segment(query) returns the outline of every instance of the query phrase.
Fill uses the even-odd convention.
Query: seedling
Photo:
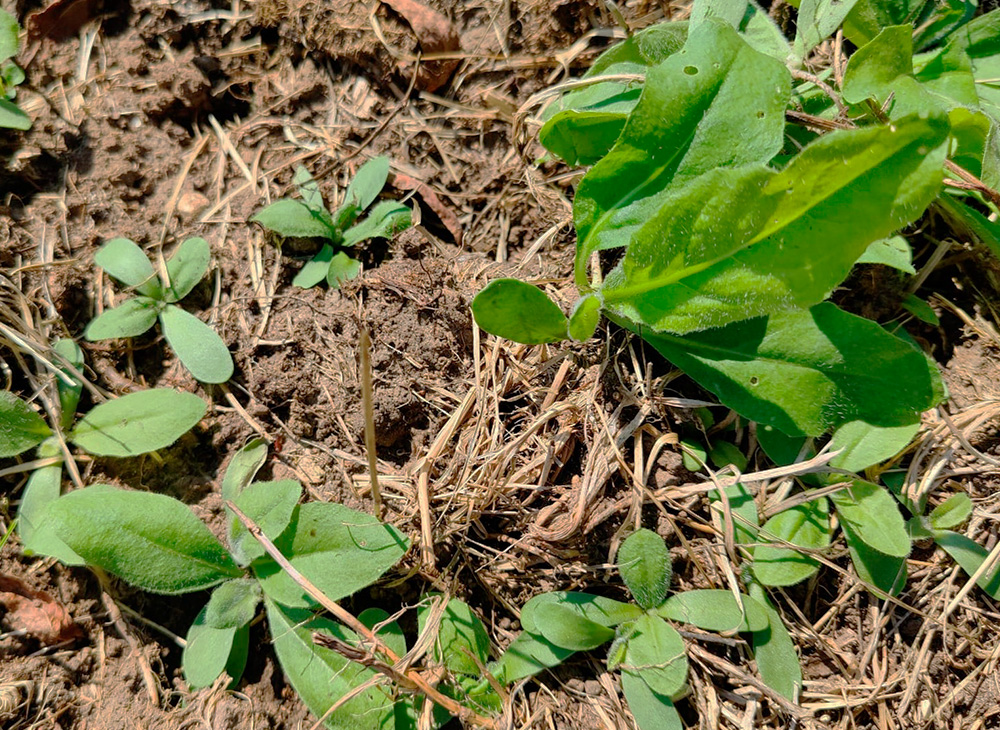
[[[364,164],[346,190],[343,201],[333,214],[326,208],[317,183],[303,166],[298,168],[294,181],[302,200],[282,199],[271,204],[250,219],[283,237],[310,237],[326,239],[321,249],[294,278],[293,285],[309,289],[325,279],[330,287],[336,289],[344,282],[357,276],[360,271],[360,262],[346,252],[366,240],[374,238],[387,238],[410,226],[410,208],[396,201],[388,200],[377,203],[365,219],[358,221],[359,216],[374,202],[385,185],[389,170],[389,158],[377,157]]]
[[[184,241],[166,264],[164,278],[156,276],[153,266],[141,249],[129,239],[119,238],[105,243],[95,255],[95,262],[111,276],[137,292],[136,296],[103,313],[91,322],[84,333],[90,341],[138,336],[150,329],[158,318],[164,336],[184,365],[197,380],[206,383],[225,383],[232,375],[235,368],[227,346],[213,329],[177,305],[203,278],[209,265],[210,253],[208,243],[202,238],[191,238]]]
[[[195,395],[167,389],[155,389],[133,393],[99,404],[77,419],[76,411],[83,386],[69,369],[64,369],[57,380],[59,411],[52,414],[55,422],[52,427],[25,402],[9,392],[0,392],[0,458],[15,456],[37,446],[37,455],[42,464],[34,469],[23,492],[18,513],[18,531],[26,554],[38,553],[55,555],[68,564],[82,564],[81,558],[49,532],[40,529],[40,514],[60,496],[63,466],[69,452],[63,452],[62,442],[72,443],[87,453],[98,456],[129,457],[148,453],[168,446],[200,421],[206,410],[206,403]],[[78,371],[83,365],[82,352],[74,342],[65,338],[57,342],[54,349]]]
[[[263,602],[276,654],[290,682],[311,710],[336,730],[415,729],[425,700],[419,696],[396,695],[378,682],[379,670],[397,662],[378,653],[379,646],[399,657],[406,653],[406,641],[399,626],[381,608],[364,611],[352,623],[379,638],[375,646],[349,627],[316,615],[317,602],[270,554],[235,513],[227,509],[226,545],[221,544],[185,504],[166,496],[96,485],[66,494],[48,505],[40,516],[41,528],[65,543],[87,565],[99,567],[146,591],[171,595],[213,590],[190,628],[182,660],[185,677],[192,688],[210,687],[224,672],[235,685],[244,670],[249,644],[249,627]],[[255,482],[253,478],[267,456],[266,443],[255,439],[235,455],[223,478],[222,494],[328,602],[339,601],[373,583],[405,554],[409,541],[399,531],[365,514],[334,503],[299,503],[303,488],[294,480]],[[461,601],[453,600],[419,612],[420,631],[430,628],[438,634],[430,654],[458,677],[441,684],[447,695],[494,714],[499,710],[496,695],[478,677],[480,665],[488,659],[489,641],[483,625]],[[435,726],[445,723],[448,713],[435,713]],[[392,676],[398,681],[411,675],[405,668]]]
[[[672,573],[670,555],[661,536],[642,528],[623,541],[617,556],[618,569],[635,603],[626,603],[584,593],[558,592],[538,595],[522,607],[521,620],[523,631],[490,669],[501,682],[512,682],[563,662],[576,651],[589,651],[611,641],[607,659],[608,669],[620,671],[623,691],[639,727],[643,730],[666,730],[684,727],[672,702],[685,691],[688,668],[684,639],[666,620],[691,624],[710,631],[750,633],[759,646],[757,657],[762,675],[775,690],[792,698],[802,679],[794,649],[776,612],[747,595],[736,596],[728,590],[696,590],[667,596]]]
[[[17,91],[16,87],[25,80],[24,71],[11,60],[18,53],[20,28],[15,17],[0,8],[0,127],[24,130],[30,129],[31,120],[14,102]]]

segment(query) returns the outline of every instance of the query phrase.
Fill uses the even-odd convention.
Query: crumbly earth
[[[517,634],[519,605],[544,589],[588,589],[624,599],[610,562],[623,533],[639,522],[657,529],[672,547],[678,587],[726,587],[729,563],[711,529],[703,493],[677,495],[702,477],[685,470],[677,438],[698,435],[692,408],[677,400],[708,397],[638,342],[607,328],[589,345],[529,348],[496,341],[475,330],[468,305],[484,283],[505,273],[536,281],[569,304],[573,237],[570,200],[579,174],[544,157],[533,137],[531,95],[579,73],[621,31],[607,4],[598,0],[428,0],[419,4],[445,14],[460,40],[457,67],[441,88],[426,92],[417,73],[421,39],[394,2],[257,0],[241,3],[57,0],[55,24],[36,19],[41,3],[25,0],[11,8],[31,31],[20,59],[28,78],[17,100],[35,122],[28,133],[0,133],[0,323],[30,335],[41,348],[60,335],[80,339],[88,320],[123,296],[94,266],[93,253],[106,240],[125,235],[156,257],[195,234],[211,243],[213,268],[184,304],[215,327],[233,353],[237,374],[227,387],[199,385],[153,331],[130,342],[84,343],[89,381],[110,395],[158,385],[197,393],[213,404],[205,421],[171,447],[139,460],[80,459],[81,479],[167,494],[184,501],[219,534],[222,529],[221,476],[234,451],[256,435],[273,443],[262,477],[299,479],[311,498],[371,510],[358,365],[360,332],[370,333],[379,470],[391,521],[422,545],[417,495],[420,469],[429,468],[434,564],[426,566],[416,548],[379,584],[345,602],[350,610],[412,606],[426,590],[448,589],[472,605],[500,649]],[[181,675],[179,642],[208,596],[155,597],[84,570],[24,555],[15,537],[0,549],[0,574],[18,577],[65,608],[83,635],[52,646],[0,622],[0,723],[4,728],[307,729],[315,722],[281,674],[262,621],[253,625],[249,666],[237,687],[189,691]],[[842,542],[832,559],[844,569],[775,595],[802,657],[806,677],[801,728],[1000,728],[997,670],[1000,614],[981,592],[971,591],[941,623],[942,611],[966,580],[940,552],[921,544],[911,557],[910,584],[895,607],[857,591]],[[941,326],[911,329],[942,366],[952,398],[947,409],[975,452],[949,444],[942,418],[930,416],[920,470],[944,460],[951,490],[967,490],[977,507],[967,532],[992,550],[1000,501],[994,458],[999,451],[1000,342],[987,293],[996,287],[971,249],[933,275]],[[290,193],[296,166],[306,166],[332,203],[363,161],[384,153],[393,160],[388,196],[410,200],[417,225],[388,242],[374,242],[359,252],[365,271],[340,291],[290,285],[315,241],[278,241],[247,220],[265,204]],[[512,728],[631,728],[616,679],[596,653],[579,655],[514,696]],[[761,694],[745,644],[700,643],[712,657],[693,662],[691,694],[677,705],[692,728],[791,727],[791,714]],[[25,396],[46,372],[4,336],[0,338],[4,383]],[[684,2],[633,0],[617,3],[633,30],[685,12]],[[2,528],[9,526],[24,485],[24,472],[3,480]],[[873,269],[860,291],[899,293],[890,273]],[[863,294],[854,310],[880,319],[892,302]],[[740,424],[730,437],[746,452],[755,440]],[[776,17],[791,17],[786,4],[774,2]]]

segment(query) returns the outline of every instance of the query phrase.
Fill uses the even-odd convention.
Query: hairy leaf
[[[752,634],[752,646],[759,673],[767,685],[789,700],[796,701],[803,679],[800,665],[794,644],[778,613],[771,604],[763,588],[754,581],[749,586],[750,595],[762,606],[769,620],[768,628]]]
[[[228,500],[233,500],[249,485],[266,460],[268,452],[268,443],[264,439],[254,438],[245,444],[232,458],[226,468],[221,487],[223,499]]]
[[[501,684],[509,684],[534,675],[549,667],[556,666],[576,652],[557,646],[540,635],[524,630],[514,639],[497,661],[489,665],[489,670]]]
[[[68,366],[60,366],[59,371],[71,382],[67,382],[60,376],[56,380],[60,403],[60,413],[61,425],[64,430],[71,426],[76,416],[76,411],[83,388],[83,384],[77,375],[73,374]],[[53,345],[53,350],[62,357],[79,372],[83,367],[83,353],[79,346],[72,340],[67,338],[61,338]]]
[[[623,672],[621,676],[622,690],[639,730],[683,730],[684,725],[669,696],[657,693],[639,675]]]
[[[630,592],[638,604],[645,609],[652,609],[663,602],[670,584],[672,573],[671,559],[666,545],[662,537],[650,530],[643,528],[633,533],[621,544],[616,557],[617,568]]]
[[[166,292],[165,301],[174,302],[181,300],[199,283],[206,273],[211,256],[209,244],[203,238],[194,237],[185,240],[170,259],[166,263],[169,285]]]
[[[790,508],[771,517],[761,529],[759,539],[764,542],[773,537],[800,547],[814,550],[828,547],[831,539],[829,508],[826,498],[819,498]],[[754,549],[753,572],[762,584],[772,586],[783,586],[792,585],[808,578],[818,570],[819,563],[807,555],[790,548],[761,544]]]
[[[685,647],[683,640],[676,630],[656,615],[644,614],[632,626],[633,632],[627,641],[625,659],[621,666],[622,672],[640,677],[655,692],[669,697],[682,688],[686,682],[688,666]]]
[[[878,597],[893,596],[897,595],[905,585],[907,573],[906,557],[888,555],[871,547],[854,528],[853,524],[845,521],[842,525],[844,535],[852,561],[859,578],[876,589],[874,592]]]
[[[522,625],[526,631],[537,634],[542,632],[536,621],[537,612],[542,606],[556,604],[573,611],[583,618],[605,627],[613,627],[635,619],[642,615],[642,610],[635,605],[585,593],[560,591],[540,594],[529,600],[522,609],[521,618]]]
[[[904,558],[908,555],[911,547],[904,520],[893,497],[881,486],[860,480],[854,480],[848,488],[830,495],[842,525],[849,527],[865,544],[885,555]]]
[[[912,248],[906,239],[899,235],[881,239],[870,244],[863,254],[857,259],[856,264],[879,264],[891,267],[908,274],[915,275],[916,271],[912,264]]]
[[[972,503],[969,497],[963,493],[953,495],[933,509],[928,516],[930,523],[934,529],[950,529],[958,526],[968,519],[972,511]]]
[[[94,259],[96,264],[106,271],[109,275],[129,287],[135,288],[142,294],[156,298],[161,292],[160,285],[150,260],[138,245],[126,238],[116,238],[105,243],[95,254]]]
[[[343,235],[343,246],[347,247],[354,246],[363,241],[374,238],[390,238],[397,233],[409,227],[411,220],[411,210],[404,204],[391,200],[386,200],[375,205],[365,219],[345,231]]]
[[[898,76],[912,74],[912,27],[907,25],[898,25],[885,28],[874,39],[857,50],[850,58],[844,73],[842,94],[845,101],[852,104],[858,104],[867,99],[871,99],[881,106],[885,102],[889,86]]]
[[[224,383],[233,375],[234,364],[230,353],[224,342],[214,330],[195,316],[175,305],[167,305],[159,315],[163,334],[183,364],[198,381],[205,383]]]
[[[53,433],[45,422],[27,403],[8,391],[0,391],[0,458],[15,456],[39,444]]]
[[[245,625],[223,628],[214,627],[206,622],[208,606],[199,613],[187,634],[187,643],[182,654],[182,668],[189,686],[194,690],[211,686],[224,671],[233,680],[229,686],[233,687],[241,677],[248,657],[249,641],[249,627]]]
[[[338,289],[345,282],[358,276],[361,270],[361,262],[349,256],[342,251],[335,254],[331,260],[326,274],[326,278],[328,285],[331,289]]]
[[[576,651],[593,649],[613,639],[615,635],[614,630],[588,619],[581,615],[570,606],[556,602],[547,602],[538,606],[534,612],[535,627],[540,634],[557,646]]]
[[[320,251],[302,267],[293,280],[293,285],[308,289],[324,280],[330,269],[330,263],[334,255],[334,248],[328,243],[324,243]]]
[[[206,626],[216,629],[234,629],[248,624],[253,620],[262,595],[259,584],[254,580],[247,578],[239,578],[224,582],[214,589],[206,606],[201,615],[202,621]]]
[[[260,527],[267,538],[273,541],[279,537],[290,523],[302,491],[301,485],[295,480],[257,482],[247,486],[233,500],[237,507]],[[265,549],[250,533],[236,515],[230,515],[229,520],[228,542],[235,558],[241,564],[247,564],[265,555]]]
[[[742,606],[736,599],[731,591],[717,589],[688,590],[671,596],[655,610],[663,618],[694,625],[706,630],[721,632],[744,631],[759,631],[767,628],[768,620],[758,603],[748,596],[741,596]]]
[[[978,570],[989,555],[990,551],[969,538],[963,535],[947,530],[935,530],[933,533],[935,542],[949,554],[970,577]],[[995,566],[977,580],[977,585],[995,600],[1000,600],[1000,567]]]
[[[5,128],[23,131],[30,129],[32,123],[31,118],[12,102],[6,99],[0,98],[0,128]]]
[[[828,37],[834,33],[851,11],[857,0],[841,0],[834,2],[827,0],[800,0],[796,26],[796,34],[793,46],[796,56],[801,59]]]
[[[725,527],[724,513],[727,503],[732,515],[732,530],[735,541],[740,544],[751,545],[756,542],[759,521],[757,508],[753,496],[742,483],[738,483],[724,489],[725,501],[716,489],[709,494],[713,505],[712,513],[713,523],[722,531]]]
[[[344,204],[355,206],[358,211],[362,211],[368,208],[375,200],[384,187],[388,178],[390,166],[389,157],[381,156],[370,160],[360,167],[349,185],[345,194]]]
[[[19,41],[19,27],[16,17],[0,7],[0,62],[4,61],[16,55],[18,51]]]
[[[123,302],[118,306],[106,311],[90,322],[85,331],[85,338],[90,341],[115,338],[135,337],[142,334],[152,327],[156,320],[158,312],[157,303],[154,299],[143,296],[138,296]]]
[[[332,239],[336,236],[335,232],[319,213],[313,211],[306,205],[300,201],[289,199],[281,199],[271,204],[249,219],[284,237],[319,237]]]

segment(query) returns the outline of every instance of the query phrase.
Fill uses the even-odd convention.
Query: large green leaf
[[[361,262],[340,251],[335,254],[332,258],[325,276],[328,284],[331,290],[335,290],[339,288],[346,282],[357,277],[361,270]]]
[[[43,420],[27,403],[8,391],[0,391],[0,458],[15,456],[39,444],[53,433]]]
[[[842,311],[828,302],[804,310],[794,310],[683,336],[651,333],[643,329],[642,337],[665,357],[726,404],[750,420],[773,427],[788,435],[819,435],[846,422],[860,420],[878,426],[895,426],[913,423],[923,411],[936,405],[944,396],[937,368],[921,353],[874,322]],[[637,327],[621,320],[616,320],[636,331]]]
[[[231,497],[239,509],[251,519],[263,532],[266,537],[273,541],[277,539],[290,523],[302,491],[301,485],[295,480],[256,482],[245,487],[235,497]],[[233,513],[229,518],[228,543],[235,559],[241,564],[247,564],[265,555],[265,549]]]
[[[752,168],[719,170],[672,196],[670,204],[659,210],[637,231],[622,263],[609,274],[601,290],[607,308],[615,314],[660,331],[684,333],[797,307],[809,307],[823,300],[847,274],[868,245],[919,217],[940,191],[948,128],[947,119],[923,114],[908,117],[886,127],[873,127],[829,133],[808,146],[779,174]]]
[[[654,692],[670,697],[684,686],[687,676],[688,665],[684,643],[678,632],[656,615],[644,614],[629,627],[632,633],[627,640],[624,662],[620,666],[623,673],[635,675],[644,680]]]
[[[672,567],[669,552],[663,538],[653,531],[643,528],[633,533],[621,544],[616,557],[617,568],[630,592],[638,604],[645,609],[651,609],[661,604],[665,598],[672,576]]]
[[[857,104],[870,99],[881,105],[885,102],[890,84],[900,76],[912,74],[912,27],[908,25],[886,27],[879,35],[856,51],[850,58],[844,73],[842,94],[845,101],[852,104]]]
[[[788,72],[781,63],[752,49],[731,26],[710,19],[692,31],[684,48],[650,70],[641,97],[613,149],[581,181],[573,206],[578,235],[576,278],[579,287],[588,287],[586,265],[593,251],[627,245],[633,233],[662,206],[663,191],[719,167],[733,167],[769,160],[782,146],[785,107],[791,92]]]
[[[759,631],[767,628],[768,620],[758,603],[748,596],[741,596],[742,606],[736,599],[731,591],[718,589],[703,589],[686,591],[672,596],[655,610],[660,616],[671,620],[691,624],[710,631],[726,632],[737,631]]]
[[[657,693],[639,676],[624,671],[621,676],[622,689],[628,704],[639,730],[683,730],[684,725],[669,696]]]
[[[152,327],[156,320],[158,312],[158,305],[154,299],[143,296],[138,296],[127,300],[118,306],[106,311],[90,322],[85,331],[85,338],[90,341],[117,338],[134,337],[142,334]]]
[[[905,557],[887,555],[873,548],[853,529],[854,525],[846,521],[842,523],[842,528],[852,561],[859,578],[867,584],[876,588],[873,592],[876,596],[897,595],[906,584],[907,568]]]
[[[169,285],[166,292],[165,301],[174,302],[181,300],[199,283],[206,273],[211,256],[209,244],[203,238],[194,237],[185,240],[174,254],[166,263]]]
[[[32,472],[22,494],[17,514],[17,528],[22,544],[24,552],[29,555],[36,554],[52,555],[61,559],[66,556],[70,560],[63,560],[69,564],[80,564],[79,556],[75,556],[69,548],[55,539],[50,533],[39,532],[38,527],[43,523],[45,511],[49,505],[59,498],[61,490],[62,464],[37,468]]]
[[[489,636],[482,622],[466,603],[458,599],[451,599],[446,606],[439,623],[433,653],[436,660],[442,663],[452,672],[475,676],[479,676],[481,672],[476,660],[485,665],[489,652]],[[425,605],[418,612],[418,630],[421,635],[425,630],[429,611]]]
[[[904,520],[894,499],[885,488],[862,480],[854,480],[848,488],[830,495],[842,525],[848,526],[864,543],[885,555],[903,558],[909,555],[911,545]]]
[[[386,183],[390,168],[389,157],[381,156],[373,158],[360,167],[349,185],[345,194],[344,205],[354,205],[359,212],[367,209],[376,199]]]
[[[95,254],[94,261],[111,276],[127,286],[138,289],[141,294],[156,298],[161,290],[151,262],[139,246],[129,239],[123,238],[116,238],[104,244]]]
[[[182,654],[182,666],[186,680],[193,690],[211,686],[224,671],[233,680],[229,686],[234,686],[242,675],[248,657],[249,641],[249,628],[246,624],[233,627],[221,628],[214,627],[206,622],[207,607],[201,611],[188,631],[187,642]]]
[[[200,421],[206,410],[206,403],[196,395],[164,388],[131,393],[96,406],[80,419],[68,438],[77,445],[94,455],[124,457],[147,453],[170,445]]]
[[[159,315],[163,334],[181,361],[197,380],[204,383],[224,383],[233,375],[234,364],[230,353],[224,342],[214,330],[195,316],[175,305],[167,305]]]
[[[320,283],[327,275],[330,269],[330,263],[334,255],[334,247],[328,243],[324,243],[322,247],[311,260],[306,263],[293,280],[293,285],[307,289]]]
[[[526,344],[537,344],[560,341],[568,337],[568,321],[565,315],[540,288],[515,279],[495,279],[473,299],[472,309],[476,322],[482,329],[492,334]]]
[[[818,570],[819,564],[814,558],[790,548],[780,547],[767,544],[768,539],[772,536],[790,544],[813,550],[829,547],[831,538],[829,508],[826,498],[819,498],[790,508],[773,516],[761,528],[760,539],[763,544],[756,546],[752,567],[754,574],[761,583],[770,586],[783,586],[792,585],[808,578]]]
[[[296,569],[332,600],[338,600],[371,584],[398,561],[407,550],[409,542],[396,528],[381,523],[372,516],[334,503],[308,503],[297,508],[288,527],[275,543]],[[265,558],[254,563],[253,568],[265,591],[272,599],[283,605],[295,608],[312,607],[314,601],[272,560]]]
[[[638,606],[587,593],[559,591],[540,594],[531,599],[522,607],[521,618],[522,625],[527,632],[539,634],[543,633],[536,620],[536,611],[544,605],[556,604],[573,611],[580,616],[605,627],[613,627],[638,618],[643,612]]]
[[[576,652],[557,646],[540,635],[524,630],[511,643],[497,661],[489,665],[489,670],[501,684],[508,684],[534,675],[545,669],[559,664]]]
[[[62,496],[47,508],[45,518],[55,534],[88,563],[102,568],[147,591],[166,594],[177,594],[206,589],[227,579],[239,576],[241,572],[224,548],[186,505],[164,495],[113,489],[88,487]]]
[[[251,218],[251,222],[256,222],[284,237],[319,237],[334,239],[337,235],[321,214],[313,211],[306,205],[300,201],[289,199],[281,199],[269,205]]]
[[[329,649],[315,645],[312,639],[313,632],[320,631],[334,636],[344,642],[357,644],[357,637],[339,624],[324,618],[317,618],[308,611],[283,608],[266,597],[265,602],[273,645],[284,672],[295,690],[316,717],[324,716],[331,706],[347,693],[375,676],[373,672]],[[332,730],[406,730],[416,725],[402,713],[397,713],[387,687],[375,686],[366,690],[344,704],[326,720],[326,726]]]

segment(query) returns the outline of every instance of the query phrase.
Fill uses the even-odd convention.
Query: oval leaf
[[[640,676],[624,671],[621,676],[622,690],[639,730],[683,730],[684,725],[669,696],[657,693]]]
[[[842,529],[855,570],[859,578],[871,587],[869,590],[878,597],[883,598],[889,595],[896,596],[905,585],[907,574],[906,557],[891,556],[874,549],[852,529],[851,523],[843,522]]]
[[[542,605],[557,604],[575,611],[578,615],[602,626],[613,627],[634,620],[642,615],[642,610],[635,605],[585,593],[575,592],[550,592],[535,596],[522,607],[520,620],[525,630],[532,633],[541,633],[535,619],[536,612]]]
[[[47,508],[46,520],[56,535],[89,564],[97,566],[144,590],[165,594],[177,594],[206,589],[241,573],[224,548],[187,506],[177,500],[158,494],[90,487],[64,495]]]
[[[731,591],[714,589],[688,591],[671,596],[655,610],[660,616],[671,620],[690,624],[711,631],[725,632],[740,631],[759,631],[767,628],[768,622],[767,617],[758,603],[748,596],[741,595],[742,607]]]
[[[535,627],[540,634],[557,646],[576,651],[593,649],[613,639],[615,635],[615,631],[582,616],[570,606],[547,601],[536,608],[533,615]]]
[[[334,249],[330,244],[324,243],[321,249],[310,261],[306,263],[293,280],[293,285],[307,289],[321,282],[328,275],[330,268],[330,263],[334,254]]]
[[[409,227],[411,220],[411,210],[406,206],[396,201],[388,200],[377,204],[365,219],[343,233],[343,246],[348,247],[353,246],[363,241],[374,238],[390,238],[399,232]]]
[[[344,204],[353,206],[360,211],[366,209],[378,196],[387,181],[390,168],[389,157],[381,156],[369,160],[359,168],[354,178],[347,188]]]
[[[96,264],[117,280],[129,287],[138,288],[148,283],[157,284],[153,267],[149,259],[140,247],[131,240],[124,238],[116,238],[104,244],[95,254],[94,259]],[[149,295],[155,295],[153,291],[145,292]]]
[[[184,298],[199,283],[206,273],[210,259],[210,246],[203,238],[195,237],[185,240],[174,254],[166,263],[166,267],[169,279],[165,300],[169,302],[175,302]]]
[[[515,279],[499,279],[493,281],[476,296],[472,304],[472,310],[477,324],[488,333],[525,344],[537,344],[560,341],[567,338],[568,319],[540,288]]]
[[[229,686],[233,687],[241,677],[248,657],[249,641],[249,627],[245,625],[229,628],[214,628],[205,623],[207,607],[201,611],[190,628],[187,637],[187,643],[182,654],[182,668],[186,679],[192,690],[211,686],[224,671],[232,680]]]
[[[15,456],[39,444],[51,434],[51,430],[45,423],[41,416],[34,412],[27,403],[8,391],[0,391],[0,458]]]
[[[958,526],[968,519],[972,511],[972,503],[969,497],[963,493],[953,495],[935,508],[928,516],[931,526],[935,529],[950,529]]]
[[[214,589],[207,604],[200,617],[206,626],[216,629],[234,629],[248,624],[253,620],[262,595],[259,584],[254,580],[247,578],[239,578],[222,583]]]
[[[509,684],[534,675],[547,668],[556,666],[576,652],[557,646],[539,635],[524,630],[511,643],[497,661],[489,665],[489,671],[502,684]]]
[[[475,659],[485,666],[489,652],[489,637],[483,623],[467,604],[458,599],[451,599],[445,609],[437,628],[437,635],[434,646],[434,658],[444,664],[450,671],[479,677],[481,671]],[[427,628],[426,623],[430,611],[423,605],[418,613],[418,631],[422,635]]]
[[[857,473],[871,466],[892,458],[907,446],[919,430],[920,423],[918,418],[915,422],[899,426],[883,427],[874,426],[863,421],[852,421],[844,424],[835,431],[831,439],[830,450],[842,450],[830,463],[834,467]]]
[[[302,492],[302,486],[295,480],[256,482],[243,489],[233,500],[239,509],[251,518],[270,540],[275,541],[289,525]],[[228,542],[234,556],[239,563],[245,565],[265,555],[265,549],[234,514],[229,514]]]
[[[895,499],[882,487],[865,481],[855,480],[845,489],[830,495],[842,524],[847,527],[867,545],[885,555],[904,558],[909,554],[911,546],[904,519],[900,513]]]
[[[647,529],[640,529],[629,536],[620,547],[616,558],[618,570],[630,592],[640,606],[645,609],[655,608],[663,602],[670,584],[672,573],[672,567],[669,552],[663,539],[656,533]]]
[[[762,587],[754,581],[749,587],[750,594],[764,610],[769,619],[769,625],[765,630],[754,632],[751,637],[754,655],[760,675],[767,685],[791,701],[797,701],[803,679],[801,668],[794,644],[778,613],[771,605]]]
[[[640,677],[654,692],[668,697],[679,691],[686,682],[688,667],[685,645],[680,635],[662,619],[653,615],[645,614],[632,625],[633,632],[627,642],[625,658],[620,668],[623,672]]]
[[[107,310],[90,322],[85,331],[85,338],[90,341],[117,338],[134,337],[142,334],[152,327],[157,317],[157,303],[151,298],[140,296],[125,301],[115,308]]]
[[[234,369],[232,357],[226,345],[214,330],[195,316],[174,305],[169,305],[161,312],[160,317],[163,334],[181,361],[197,380],[204,383],[224,383],[232,376]]]
[[[807,549],[820,549],[830,546],[830,528],[829,505],[824,497],[788,509],[770,518],[760,530],[759,539],[764,542],[773,537]],[[754,550],[753,572],[763,585],[780,586],[793,585],[813,575],[818,569],[819,563],[809,556],[788,548],[760,544]]]
[[[124,457],[147,453],[170,445],[199,422],[204,415],[207,407],[204,401],[196,395],[168,389],[153,389],[125,395],[94,407],[78,423],[68,438],[76,445],[95,455]]]
[[[320,237],[332,239],[335,235],[333,230],[326,222],[320,213],[313,211],[300,201],[288,199],[281,199],[271,204],[249,219],[284,237]]]
[[[254,477],[266,460],[268,453],[268,443],[264,439],[256,438],[246,443],[233,457],[226,468],[222,484],[222,495],[224,500],[234,500],[252,481]]]

